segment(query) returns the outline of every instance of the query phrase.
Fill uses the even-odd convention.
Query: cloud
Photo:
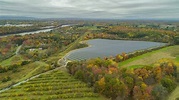
[[[76,18],[179,18],[179,0],[127,0],[0,0],[0,15],[5,15],[26,16],[38,17],[47,18],[63,18],[67,17]]]

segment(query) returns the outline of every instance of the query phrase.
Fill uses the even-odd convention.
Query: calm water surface
[[[114,56],[123,52],[128,53],[133,52],[138,50],[149,49],[147,48],[152,48],[160,46],[164,46],[166,44],[164,43],[152,42],[140,41],[136,41],[120,40],[115,40],[99,39],[94,39],[92,40],[88,40],[87,43],[91,46],[89,47],[80,49],[72,51],[71,51],[67,57],[67,59],[72,60],[81,60],[100,57],[102,58],[105,57]]]

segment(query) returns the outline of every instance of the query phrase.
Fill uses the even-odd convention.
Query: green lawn
[[[160,49],[160,50],[153,51],[139,56],[135,57],[119,63],[119,67],[127,67],[137,65],[149,65],[154,63],[160,59],[165,58],[173,59],[175,61],[179,61],[179,45],[175,45],[177,46],[172,46]]]
[[[1,62],[0,63],[1,66],[8,66],[16,63],[21,62],[24,60],[21,56],[22,55],[15,55]]]
[[[144,66],[144,65],[133,65],[126,68],[132,69],[139,68],[145,67]]]
[[[178,62],[179,62],[179,55],[177,55],[175,60]]]

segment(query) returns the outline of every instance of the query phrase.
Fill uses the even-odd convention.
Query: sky
[[[159,18],[164,19],[168,19],[175,18],[179,19],[179,0],[0,0],[0,16],[24,16],[42,18],[97,18],[124,19],[149,19],[154,18],[158,19]]]

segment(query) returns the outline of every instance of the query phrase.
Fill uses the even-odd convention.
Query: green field
[[[1,66],[7,66],[21,62],[24,60],[21,55],[15,55],[1,62],[0,63]]]
[[[175,45],[177,46],[172,46],[163,48],[159,50],[154,51],[138,56],[127,60],[119,63],[119,67],[127,67],[139,65],[140,66],[145,65],[149,65],[154,63],[159,60],[163,58],[167,58],[172,59],[177,62],[179,61],[179,45]]]
[[[9,100],[31,99],[31,100],[38,99],[46,100],[49,99],[65,99],[72,100],[70,99],[76,100],[80,100],[78,99],[85,100],[103,100],[105,99],[98,94],[94,93],[93,94],[93,89],[88,87],[86,84],[74,78],[65,72],[63,72],[58,70],[47,74],[44,74],[25,83],[22,83],[21,85],[14,87],[11,89],[1,93],[0,95],[0,99],[2,100],[6,100],[11,99]]]

